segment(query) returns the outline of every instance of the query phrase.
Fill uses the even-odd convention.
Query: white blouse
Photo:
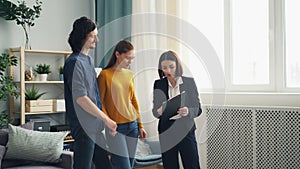
[[[179,85],[183,83],[182,79],[183,78],[180,77],[176,78],[176,85],[173,87],[168,79],[168,84],[169,86],[168,91],[169,99],[174,98],[172,97],[176,97],[175,96],[180,94],[180,90]]]

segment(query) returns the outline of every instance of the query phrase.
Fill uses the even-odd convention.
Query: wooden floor
[[[137,169],[163,169],[163,166],[161,165],[151,165],[153,166],[142,167],[134,168]]]

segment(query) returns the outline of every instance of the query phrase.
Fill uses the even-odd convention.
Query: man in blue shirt
[[[98,33],[96,23],[86,17],[82,17],[73,22],[73,29],[69,36],[68,40],[73,52],[65,62],[64,69],[64,87],[66,106],[66,114],[68,122],[70,126],[72,136],[75,140],[74,145],[74,169],[90,169],[93,161],[97,169],[111,169],[111,164],[108,158],[108,153],[106,150],[106,143],[102,132],[105,124],[110,130],[110,134],[115,135],[117,126],[115,122],[113,121],[101,111],[102,106],[101,106],[97,82],[97,79],[93,61],[88,54],[90,49],[94,49],[99,40],[97,36]]]

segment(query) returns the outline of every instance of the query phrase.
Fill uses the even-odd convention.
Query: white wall
[[[31,43],[32,49],[49,50],[70,50],[69,46],[67,42],[68,34],[70,33],[74,20],[79,17],[84,15],[93,18],[94,16],[94,2],[91,0],[84,0],[86,1],[78,0],[43,0],[42,9],[40,18],[36,19],[35,24],[31,30]],[[22,27],[16,24],[15,21],[7,21],[1,18],[0,19],[0,50],[1,54],[5,49],[12,47],[18,47],[24,44],[25,40],[25,36]],[[33,1],[27,0],[28,6]]]
[[[86,16],[90,18],[94,19],[94,0],[84,0],[86,1],[78,0],[42,0],[42,9],[40,18],[36,19],[35,24],[31,30],[31,37],[30,37],[32,49],[39,50],[70,50],[67,40],[69,34],[72,28],[72,25],[75,19],[79,18],[81,16]],[[25,38],[24,32],[21,26],[16,24],[15,21],[8,21],[0,18],[0,51],[1,53],[10,48],[15,47],[24,46]],[[48,91],[48,96],[50,92],[47,90],[56,91],[52,88],[60,88],[53,85],[51,89],[44,89],[43,86],[38,86],[42,89],[39,91]],[[0,105],[1,111],[8,108],[5,103],[6,102],[1,102]],[[28,62],[32,65],[35,65],[35,62],[40,62],[40,59],[33,59],[31,63],[30,59]],[[52,92],[56,94],[55,96],[50,95],[49,97],[56,98],[56,95],[61,96],[62,91],[57,92]],[[52,65],[53,69],[52,71],[57,71],[58,66],[64,63],[61,63],[56,65]],[[33,0],[25,0],[29,6],[32,6]],[[19,72],[15,70],[15,79],[19,76],[16,72]],[[44,56],[46,62],[51,62],[51,57],[48,61]],[[52,75],[55,79],[56,74],[52,73]],[[12,0],[15,4],[17,0]],[[62,118],[61,116],[57,116],[57,118]],[[58,119],[57,121],[62,119]]]

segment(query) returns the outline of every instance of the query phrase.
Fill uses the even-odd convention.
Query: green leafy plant
[[[37,64],[35,69],[33,70],[39,74],[47,74],[51,73],[50,66],[51,65],[45,64]]]
[[[17,89],[16,85],[13,81],[11,76],[9,75],[5,75],[5,72],[9,66],[16,66],[17,64],[17,60],[15,56],[10,56],[7,52],[6,54],[5,52],[0,55],[0,85],[1,83],[0,92],[0,100],[5,102],[10,95],[16,96],[18,95],[16,89]]]
[[[63,74],[63,68],[65,67],[61,66],[59,68],[59,74]]]
[[[35,24],[34,23],[35,19],[40,17],[40,14],[42,9],[41,7],[42,3],[40,0],[36,0],[35,4],[32,8],[28,7],[25,1],[21,0],[17,1],[18,4],[15,4],[7,0],[0,0],[0,17],[4,18],[6,20],[15,20],[17,24],[17,25],[21,25],[23,29],[25,34],[26,42],[25,48],[30,49],[31,47],[29,43],[29,35],[30,27],[34,26]]]
[[[15,96],[13,97],[17,98],[19,94],[18,93],[16,84],[14,83],[12,78],[10,75],[6,75],[6,70],[7,72],[8,67],[17,65],[17,59],[15,56],[11,56],[6,52],[5,52],[0,55],[0,98],[1,104],[7,101],[10,96]],[[0,114],[0,128],[6,127],[8,123],[8,117],[7,110],[3,110]]]
[[[25,92],[25,100],[35,100],[39,99],[42,95],[46,94],[48,92],[39,93],[39,89],[37,88],[33,85],[31,88],[32,89],[27,89],[26,87]]]
[[[0,75],[2,76],[6,70],[9,66],[16,66],[17,64],[17,58],[14,56],[8,56],[10,55],[6,52],[3,52],[0,56]]]
[[[5,110],[1,112],[0,115],[0,129],[3,128],[7,127],[8,121],[8,115],[6,110]]]

